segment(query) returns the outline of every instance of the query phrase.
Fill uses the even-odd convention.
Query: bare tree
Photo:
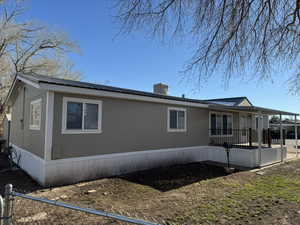
[[[224,71],[224,78],[229,79],[235,76],[251,71],[253,76],[260,79],[269,78],[271,73],[278,64],[288,66],[295,69],[295,75],[291,77],[292,91],[300,92],[300,82],[299,67],[294,67],[299,64],[300,42],[300,0],[119,0],[117,5],[118,11],[118,18],[122,24],[122,32],[131,32],[140,29],[144,29],[152,35],[167,38],[179,37],[194,41],[195,50],[193,55],[183,71],[188,72],[196,72],[200,81],[208,77],[217,70]]]
[[[9,0],[5,1],[0,1],[0,80],[1,84],[0,91],[0,98],[3,99],[7,93],[13,77],[16,73],[35,73],[39,74],[59,77],[69,79],[79,80],[82,76],[80,72],[74,70],[74,65],[67,57],[67,53],[72,52],[79,52],[79,48],[74,43],[68,39],[67,35],[62,32],[58,32],[50,30],[45,26],[39,25],[30,21],[19,22],[19,16],[23,14],[24,10],[22,7],[23,1],[17,0]]]

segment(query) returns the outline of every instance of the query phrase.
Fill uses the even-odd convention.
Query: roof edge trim
[[[40,82],[39,85],[41,89],[49,90],[57,92],[75,94],[92,95],[90,96],[108,97],[115,98],[132,100],[149,102],[160,103],[171,104],[176,105],[189,106],[203,108],[208,108],[208,104],[197,103],[193,102],[181,101],[169,99],[165,99],[147,96],[143,96],[125,93],[120,93],[109,91],[101,90],[97,90],[85,88],[68,86],[64,85],[47,83],[43,82]]]
[[[40,87],[41,86],[37,83],[25,78],[20,76],[20,75],[16,74],[18,75],[15,75],[13,82],[7,95],[3,103],[3,105],[6,105],[9,100],[12,93],[18,80],[24,83],[39,89]]]
[[[39,83],[37,83],[25,78],[18,75],[17,74],[17,79],[27,84],[39,89],[40,87]]]

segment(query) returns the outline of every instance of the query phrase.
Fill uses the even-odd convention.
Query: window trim
[[[40,97],[39,99],[33,100],[30,102],[30,107],[29,122],[29,129],[32,130],[40,130],[41,126],[42,114],[42,100]],[[31,117],[32,113],[32,105],[36,104],[39,103],[40,105],[40,112],[41,110],[40,115],[39,122],[38,126],[32,125],[32,121]]]
[[[93,134],[102,133],[102,101],[100,100],[88,99],[69,97],[63,97],[62,116],[62,134]],[[67,103],[69,102],[73,102],[82,103],[83,105],[82,125],[82,129],[67,129]],[[98,106],[98,129],[84,129],[84,114],[85,104],[97,104]]]
[[[170,107],[168,107],[167,112],[167,131],[170,132],[186,132],[187,130],[187,112],[186,108]],[[172,110],[179,111],[183,111],[185,116],[184,119],[184,129],[178,129],[170,128],[170,111]]]
[[[234,129],[234,124],[233,113],[226,112],[210,111],[209,114],[209,137],[233,137],[233,131],[232,132],[232,134],[228,135],[221,134],[219,135],[212,135],[211,132],[211,114],[216,114],[221,115],[222,118],[224,114],[225,115],[228,115],[232,117],[232,130]],[[223,122],[222,125],[223,127]]]

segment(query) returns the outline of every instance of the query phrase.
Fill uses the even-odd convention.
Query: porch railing
[[[226,143],[235,147],[253,148],[253,142],[255,138],[255,131],[251,129],[211,129],[209,130],[210,138],[210,144],[213,145],[218,146],[222,146]]]
[[[234,147],[245,148],[257,148],[258,146],[258,134],[257,130],[249,128],[247,129],[211,129],[209,130],[210,138],[210,145],[219,146],[224,146],[224,144],[228,144]],[[271,148],[272,144],[280,144],[280,131],[275,131],[269,128],[270,129],[263,129],[262,131],[262,135],[261,139],[263,147],[267,147]],[[283,130],[283,143],[285,146],[285,138],[286,134],[285,130]]]
[[[270,129],[269,127],[268,131],[269,129],[269,133],[268,135],[270,136],[272,144],[280,144],[280,130],[278,129],[274,130],[276,129]],[[286,131],[287,130],[283,129],[283,145],[285,145],[287,134],[286,135]],[[265,135],[267,135],[266,133],[265,131]]]

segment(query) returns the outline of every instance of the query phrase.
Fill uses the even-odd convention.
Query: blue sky
[[[26,7],[27,9],[27,16],[31,19],[48,25],[56,29],[60,29],[66,31],[72,39],[81,47],[82,55],[71,55],[72,60],[76,63],[76,68],[84,73],[84,81],[147,91],[152,91],[152,85],[158,82],[162,82],[170,85],[169,94],[179,96],[183,94],[187,97],[200,99],[226,97],[247,96],[254,105],[296,112],[300,112],[300,97],[290,95],[288,92],[288,87],[286,82],[290,75],[288,72],[278,72],[278,74],[273,74],[273,81],[241,81],[241,79],[235,79],[231,81],[228,88],[224,88],[222,81],[221,74],[214,74],[208,82],[204,84],[200,88],[196,88],[191,81],[183,80],[180,72],[183,68],[184,64],[192,54],[193,49],[186,43],[164,44],[158,40],[154,40],[141,31],[128,35],[117,35],[119,31],[119,26],[114,20],[115,11],[108,2],[114,0],[96,0],[82,1],[60,0],[28,0]]]

